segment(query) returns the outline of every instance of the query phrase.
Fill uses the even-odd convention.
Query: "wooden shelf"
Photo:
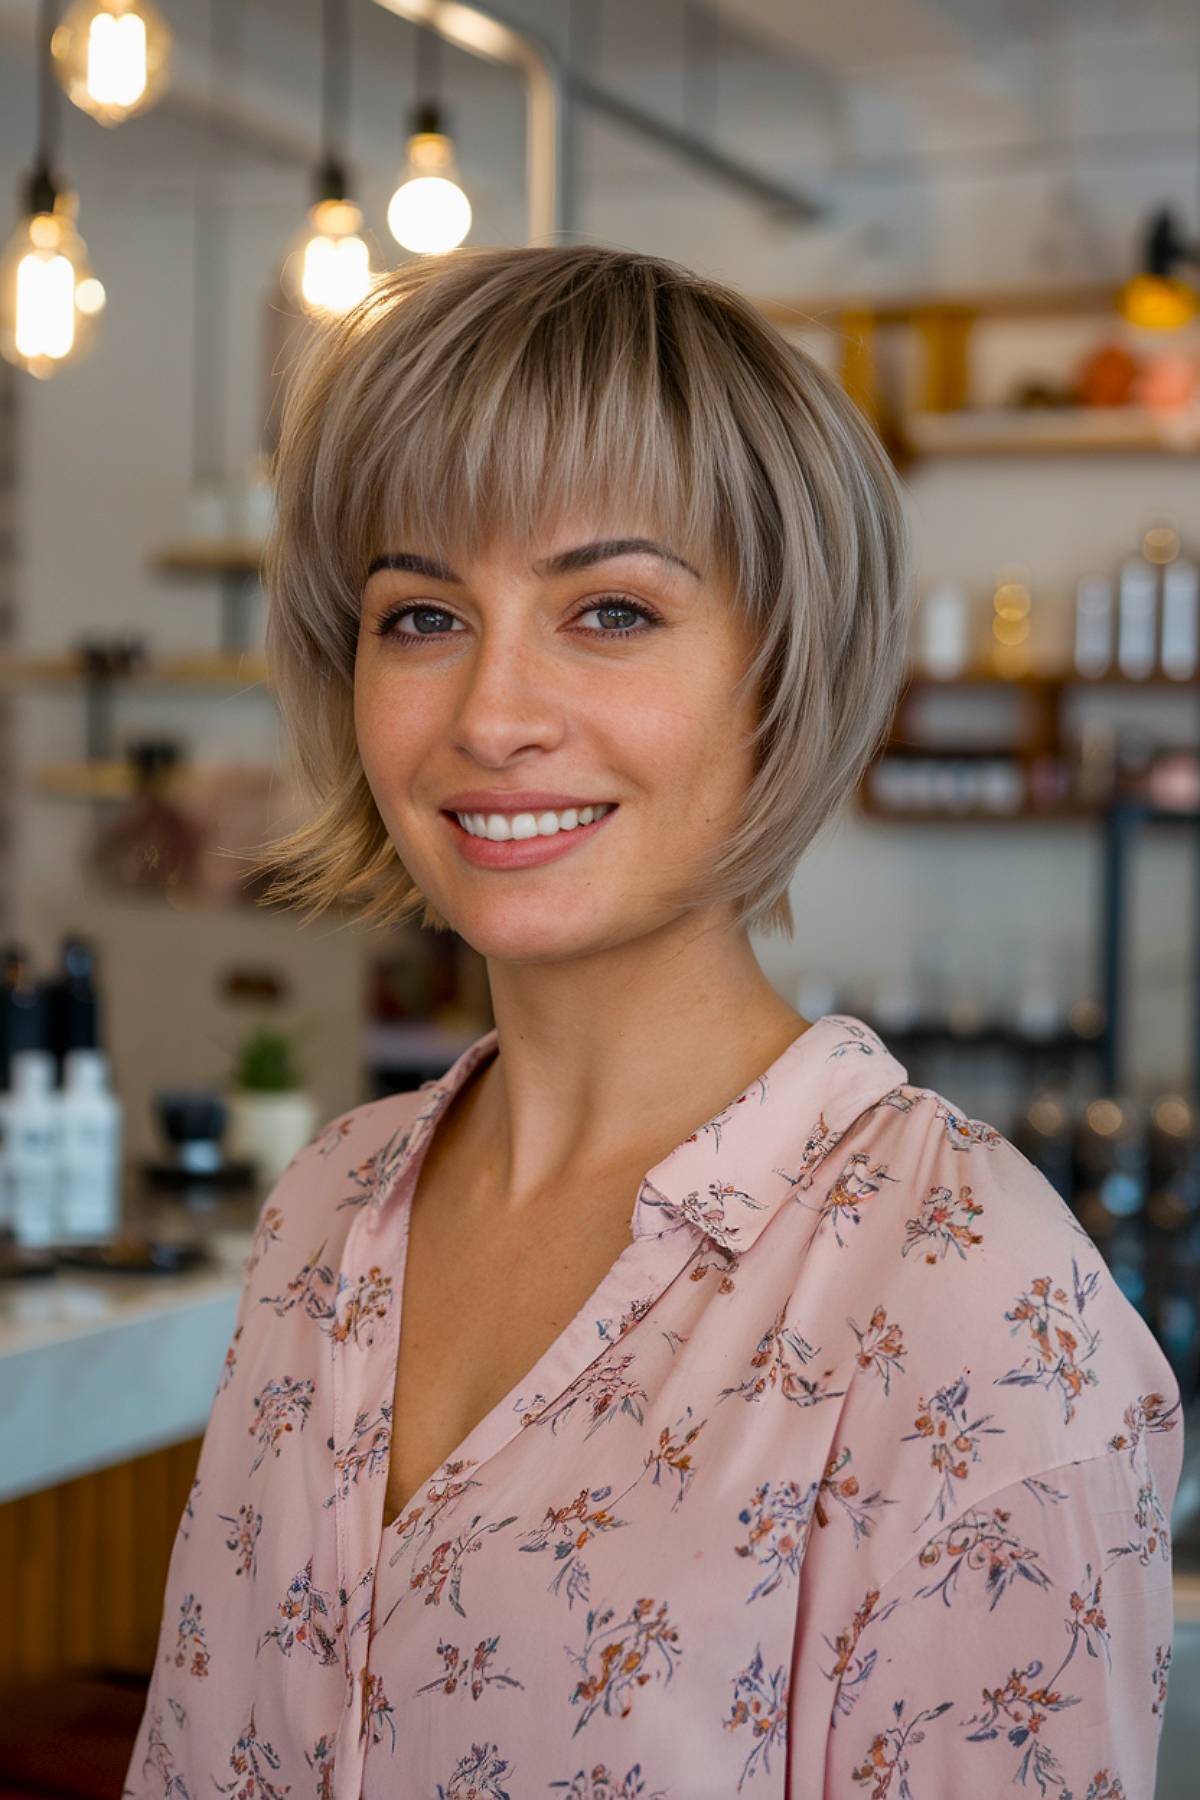
[[[829,332],[841,385],[874,425],[901,470],[922,457],[1071,454],[1200,455],[1200,403],[1174,413],[1134,406],[1107,408],[1067,405],[1038,408],[973,406],[972,346],[975,333],[997,323],[1096,320],[1097,343],[1123,330],[1120,283],[1004,292],[854,295],[758,299],[757,310],[787,333]],[[917,352],[915,393],[894,373],[894,359],[883,354],[883,338],[898,331],[909,336]],[[1066,394],[1073,370],[1064,365],[1056,385]]]
[[[1200,407],[1168,413],[1132,406],[1106,408],[974,409],[910,414],[900,422],[897,432],[911,455],[924,456],[1035,454],[1147,453],[1169,455],[1195,455],[1200,453]]]
[[[1073,670],[1035,670],[1022,675],[1006,675],[985,667],[973,667],[952,675],[942,675],[915,668],[910,669],[906,677],[907,686],[925,686],[945,688],[976,686],[991,686],[1040,690],[1068,687],[1084,689],[1111,686],[1133,689],[1174,689],[1185,692],[1200,685],[1200,670],[1187,677],[1172,677],[1159,670],[1145,678],[1133,677],[1115,669],[1098,676],[1085,676]]]
[[[1002,824],[1044,822],[1059,824],[1092,823],[1102,820],[1107,809],[1100,806],[1087,808],[1080,805],[1055,809],[1023,807],[1004,812],[975,808],[958,812],[948,808],[904,809],[881,808],[859,801],[859,812],[862,817],[886,823],[955,825],[960,824]],[[1184,826],[1193,830],[1198,822],[1196,814],[1190,812],[1159,809],[1145,815],[1147,822],[1157,825]]]
[[[150,555],[150,567],[161,573],[182,576],[198,576],[218,574],[250,577],[259,575],[264,545],[249,539],[183,541],[163,547]]]
[[[265,657],[258,651],[228,653],[190,653],[157,657],[124,670],[90,671],[79,654],[35,656],[0,655],[0,683],[15,685],[71,686],[90,679],[118,681],[137,686],[244,688],[267,684]]]
[[[809,323],[826,324],[830,315],[866,314],[883,324],[905,324],[925,315],[964,314],[977,318],[997,320],[1118,316],[1120,285],[1114,282],[1076,286],[1009,290],[988,289],[963,293],[847,294],[801,297],[789,300],[762,298],[755,301],[757,307],[773,324],[799,327]]]
[[[125,801],[138,791],[140,783],[137,770],[129,761],[85,762],[40,765],[29,771],[30,790],[44,799]],[[194,785],[207,785],[211,778],[211,769],[206,765],[187,765],[174,768],[156,778],[174,792],[184,791]]]
[[[977,807],[956,809],[948,807],[896,808],[880,806],[867,797],[865,790],[858,795],[858,808],[861,816],[876,821],[910,824],[934,823],[939,824],[1000,824],[1042,822],[1055,824],[1093,822],[1101,817],[1104,809],[1099,806],[1087,806],[1077,803],[1050,808],[1021,805],[1005,810]]]

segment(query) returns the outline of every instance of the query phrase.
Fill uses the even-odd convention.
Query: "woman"
[[[848,1015],[803,1020],[770,987],[748,942],[751,925],[792,932],[787,886],[798,857],[853,790],[887,726],[906,659],[907,545],[898,488],[874,436],[838,386],[731,290],[648,255],[573,245],[459,252],[406,265],[324,336],[291,385],[278,458],[268,649],[275,687],[318,805],[311,823],[272,849],[276,899],[457,931],[485,957],[496,1024],[435,1083],[351,1109],[297,1156],[262,1207],[235,1329],[167,1579],[159,1652],[125,1794],[521,1797],[936,1796],[1150,1796],[1172,1638],[1168,1514],[1179,1471],[1177,1392],[1163,1356],[1053,1189],[998,1132],[917,1086],[868,1025]]]

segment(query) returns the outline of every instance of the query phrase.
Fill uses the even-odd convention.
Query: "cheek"
[[[436,729],[436,722],[428,716],[428,707],[423,708],[419,684],[394,684],[388,681],[385,672],[375,675],[364,672],[356,680],[354,694],[354,725],[361,760],[368,773],[373,769],[392,779],[418,762]]]

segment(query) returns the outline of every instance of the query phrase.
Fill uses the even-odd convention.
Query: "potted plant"
[[[272,1187],[295,1155],[311,1141],[317,1124],[315,1100],[303,1087],[292,1035],[261,1025],[245,1038],[238,1053],[230,1083],[227,1146],[230,1156],[250,1158],[257,1166],[259,1182]]]

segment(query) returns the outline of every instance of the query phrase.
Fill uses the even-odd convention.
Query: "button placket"
[[[360,1800],[370,1733],[366,1713],[370,1699],[370,1656],[376,1600],[384,1483],[377,1475],[360,1482],[334,1484],[339,1593],[346,1676],[346,1709],[340,1728],[335,1771],[336,1800]],[[382,1212],[370,1203],[359,1211],[346,1236],[337,1279],[353,1282],[376,1266],[391,1275],[393,1286],[385,1316],[369,1335],[373,1341],[331,1340],[334,1444],[345,1445],[358,1414],[377,1417],[382,1405],[392,1403],[386,1378],[395,1365],[398,1344],[402,1258],[390,1256],[388,1247],[403,1225],[403,1207],[390,1206]],[[400,1175],[402,1186],[411,1179],[411,1156]],[[355,1631],[353,1622],[366,1616],[366,1623]]]

